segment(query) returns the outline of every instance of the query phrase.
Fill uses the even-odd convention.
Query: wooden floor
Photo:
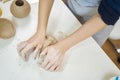
[[[115,64],[120,70],[120,63],[117,62],[118,53],[117,53],[111,44],[109,40],[107,40],[102,47],[102,48],[110,58]]]

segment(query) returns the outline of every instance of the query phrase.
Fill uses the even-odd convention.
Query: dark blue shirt
[[[99,13],[102,19],[106,24],[110,25],[114,25],[116,23],[120,16],[120,0],[102,0],[100,5],[98,9],[98,13]]]

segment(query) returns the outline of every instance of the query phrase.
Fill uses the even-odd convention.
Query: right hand
[[[23,59],[23,60],[27,61],[29,57],[30,53],[30,51],[34,50],[34,55],[33,56],[35,60],[36,58],[39,54],[40,53],[40,49],[41,49],[45,39],[45,34],[41,32],[42,33],[36,33],[29,39],[20,43],[18,46],[18,49],[17,49],[20,55]]]

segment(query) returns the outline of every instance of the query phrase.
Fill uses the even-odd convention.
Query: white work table
[[[19,42],[26,40],[33,35],[37,27],[37,19],[38,3],[32,3],[31,6],[31,12],[29,16],[23,19],[18,19],[12,16],[10,12],[9,11],[9,7],[11,2],[9,2],[1,6],[4,10],[2,18],[3,17],[4,17],[8,18],[13,21],[16,26],[16,34],[13,38],[6,40],[4,40],[0,39],[0,80],[108,80],[112,77],[120,74],[120,71],[115,65],[109,58],[105,53],[98,45],[94,40],[92,37],[91,37],[76,45],[69,50],[67,51],[64,66],[62,71],[58,72],[49,72],[37,66],[34,60],[30,59],[28,62],[24,62],[19,56],[16,49]],[[64,34],[64,35],[68,35],[70,34],[80,27],[81,25],[79,22],[73,15],[69,10],[64,4],[61,0],[55,0],[54,6],[53,6],[49,21],[47,33],[52,35],[56,37],[56,38],[60,37],[61,32],[65,33]]]

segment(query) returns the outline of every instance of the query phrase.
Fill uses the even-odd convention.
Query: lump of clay
[[[50,45],[54,44],[58,41],[53,37],[54,36],[48,35],[47,34],[46,39],[43,45],[42,50],[45,50],[43,49]]]
[[[46,47],[56,43],[57,41],[53,36],[49,35],[48,36],[47,34],[46,39],[44,43],[41,51],[43,51]],[[46,56],[47,55],[40,55],[39,58],[39,64],[43,64],[41,63],[45,61],[44,60]]]
[[[14,0],[11,5],[10,10],[13,15],[14,16],[18,18],[23,18],[29,15],[31,8],[29,3],[25,0]]]
[[[11,38],[11,37],[15,35],[15,31],[16,31],[13,24],[12,23],[12,22],[6,19],[2,18],[0,18],[0,38],[5,39]]]

